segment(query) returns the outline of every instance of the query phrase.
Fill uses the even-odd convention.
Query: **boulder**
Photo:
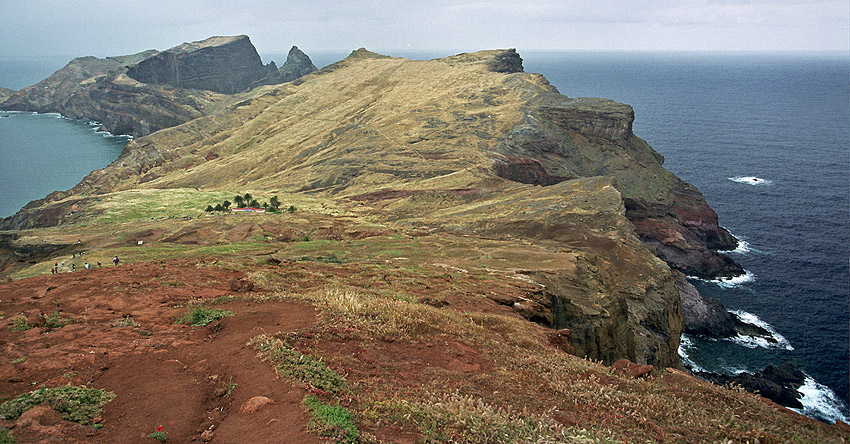
[[[802,394],[797,390],[805,383],[806,375],[792,363],[783,363],[778,365],[769,365],[760,372],[754,374],[745,372],[737,375],[726,375],[703,372],[694,372],[698,377],[720,385],[733,384],[739,385],[749,392],[756,393],[783,406],[791,408],[802,409],[803,405],[800,401]]]

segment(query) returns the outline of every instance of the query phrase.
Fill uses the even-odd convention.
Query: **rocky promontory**
[[[100,195],[139,187],[208,189],[233,186],[234,180],[257,189],[292,189],[304,193],[369,203],[371,215],[395,223],[413,223],[448,232],[522,239],[555,245],[569,253],[567,264],[551,269],[529,268],[522,273],[547,289],[536,298],[547,313],[530,317],[552,328],[573,330],[572,341],[580,355],[611,362],[624,357],[640,364],[675,365],[682,324],[679,294],[665,266],[650,256],[650,250],[676,269],[694,263],[702,276],[728,275],[733,262],[711,250],[735,242],[720,226],[701,194],[662,167],[663,158],[632,132],[633,109],[606,99],[570,98],[562,95],[541,75],[524,73],[520,56],[513,50],[486,51],[423,62],[388,57],[360,49],[301,83],[242,93],[239,101],[212,114],[131,142],[116,162],[90,175],[69,193],[53,196],[52,200]],[[55,204],[40,201],[4,222],[6,228],[38,224],[36,215]],[[686,243],[674,242],[682,257],[664,254],[670,233],[642,229],[647,221],[663,224]],[[437,206],[429,205],[425,197],[450,191],[461,193]],[[201,45],[182,47],[176,54],[218,46],[222,42],[212,39]],[[138,66],[166,59],[148,56]],[[303,59],[294,47],[289,59]],[[475,202],[476,212],[466,210]]]
[[[207,115],[218,104],[228,100],[224,94],[232,94],[262,85],[284,83],[316,69],[303,66],[305,55],[299,59],[299,69],[286,71],[286,81],[273,62],[263,66],[259,55],[246,35],[228,37],[212,37],[202,41],[185,43],[164,51],[150,50],[132,55],[101,59],[89,56],[77,58],[43,81],[12,94],[0,103],[0,109],[18,111],[57,112],[67,117],[93,120],[101,123],[104,129],[117,134],[127,134],[139,137]]]
[[[662,168],[663,158],[632,132],[633,111],[629,106],[602,99],[565,97],[538,74],[525,73],[516,50],[490,50],[419,62],[358,50],[343,60],[291,82],[252,88],[231,94],[180,87],[186,76],[157,77],[157,85],[129,77],[127,67],[158,52],[120,60],[72,62],[79,79],[90,79],[89,67],[100,64],[105,75],[51,90],[51,102],[101,109],[115,84],[146,98],[207,97],[197,117],[132,140],[109,167],[92,172],[71,190],[52,193],[1,222],[0,259],[0,313],[8,328],[1,329],[0,398],[28,397],[34,386],[98,388],[111,398],[91,428],[62,419],[46,405],[18,417],[0,415],[0,433],[12,433],[19,441],[134,442],[150,435],[157,423],[173,442],[323,442],[306,406],[329,405],[350,423],[321,431],[352,442],[481,442],[496,436],[506,442],[846,442],[847,431],[800,416],[758,396],[713,385],[681,371],[677,350],[691,304],[700,317],[723,316],[720,308],[690,292],[672,267],[710,277],[734,273],[715,249],[734,245],[699,192]],[[157,112],[155,102],[126,100],[126,125]],[[195,66],[196,60],[175,54],[153,60],[165,67]],[[245,200],[266,212],[227,211]],[[218,319],[205,325],[197,318],[211,314]],[[294,48],[290,60],[305,62]],[[142,102],[152,109],[136,115]]]

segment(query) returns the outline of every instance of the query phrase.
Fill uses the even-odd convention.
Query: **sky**
[[[101,57],[134,53],[147,49],[166,49],[187,41],[197,41],[213,35],[248,35],[260,53],[285,53],[294,44],[306,52],[347,51],[361,47],[391,55],[394,51],[470,51],[511,47],[522,50],[646,51],[850,51],[850,2],[844,0],[649,0],[638,1],[588,0],[483,0],[479,1],[449,0],[316,0],[284,1],[242,0],[89,0],[1,0],[0,5],[0,57],[93,55]]]

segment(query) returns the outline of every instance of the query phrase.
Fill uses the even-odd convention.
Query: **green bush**
[[[70,385],[53,388],[41,387],[33,391],[19,395],[15,399],[4,402],[0,407],[0,416],[6,419],[15,420],[24,412],[40,404],[45,404],[62,414],[63,419],[82,424],[90,424],[93,419],[100,415],[103,406],[115,397],[114,393],[99,389],[94,389],[83,386],[74,386]]]
[[[194,326],[203,326],[215,321],[230,316],[234,316],[233,312],[224,310],[208,308],[197,305],[190,306],[186,315],[175,322],[177,324],[188,324]]]

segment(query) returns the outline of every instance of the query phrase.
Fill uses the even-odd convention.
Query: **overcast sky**
[[[690,50],[738,51],[787,50],[850,51],[850,3],[846,0],[659,0],[625,1],[601,0],[489,0],[474,1],[452,0],[311,0],[289,1],[236,0],[90,0],[0,0],[0,56],[121,55],[153,48],[162,50],[186,41],[197,41],[213,35],[248,34],[260,53],[284,53],[295,44],[307,53],[321,51],[348,51],[360,47],[391,54],[395,51],[467,51],[512,47],[522,50]]]

